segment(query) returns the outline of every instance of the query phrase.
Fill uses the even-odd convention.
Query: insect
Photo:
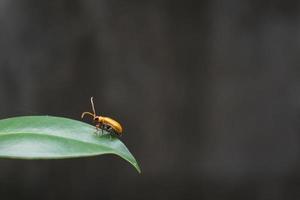
[[[111,133],[117,134],[117,135],[121,136],[123,131],[123,129],[119,122],[115,121],[115,120],[108,117],[98,116],[96,114],[94,105],[93,101],[93,97],[91,97],[90,102],[91,100],[92,109],[93,113],[89,112],[83,112],[81,116],[82,119],[86,114],[91,116],[93,117],[93,121],[96,122],[96,129],[98,132],[99,128],[102,130],[102,134],[103,134],[103,130],[105,130]]]

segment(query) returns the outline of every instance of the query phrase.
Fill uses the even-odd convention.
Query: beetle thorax
[[[96,121],[100,123],[103,123],[104,122],[104,118],[101,116],[97,116],[96,115],[97,119]]]

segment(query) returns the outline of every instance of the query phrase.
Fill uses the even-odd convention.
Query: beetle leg
[[[111,139],[111,135],[115,133],[112,127],[109,127],[108,131],[110,132],[110,137]]]
[[[100,124],[99,123],[95,125],[96,129],[96,132],[95,132],[97,136],[99,132],[99,128]]]
[[[101,127],[102,136],[103,134],[104,124],[101,124],[100,129]]]
[[[112,136],[112,127],[111,126],[107,126],[107,131],[109,132],[109,136],[110,140],[112,139],[111,134]]]

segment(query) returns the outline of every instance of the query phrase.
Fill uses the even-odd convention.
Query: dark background
[[[152,199],[200,199],[204,200],[225,199],[261,200],[300,199],[300,137],[300,1],[262,1],[258,0],[198,1],[128,1],[56,0],[46,1],[24,0],[0,0],[0,118],[22,115],[56,115],[80,120],[81,112],[90,110],[89,96],[94,96],[98,114],[115,118],[123,124],[126,133],[121,139],[128,147],[140,163],[142,170],[141,176],[126,162],[114,156],[103,156],[79,159],[33,161],[11,160],[0,160],[0,199]]]

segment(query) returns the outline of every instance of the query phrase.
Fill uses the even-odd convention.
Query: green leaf
[[[140,174],[141,171],[136,160],[126,147],[116,136],[112,135],[105,131],[101,131],[97,134],[95,127],[83,122],[60,117],[46,116],[25,116],[21,117],[17,117],[0,120],[0,157],[24,159],[58,159],[80,157],[108,154],[114,154],[119,156],[133,165]]]

